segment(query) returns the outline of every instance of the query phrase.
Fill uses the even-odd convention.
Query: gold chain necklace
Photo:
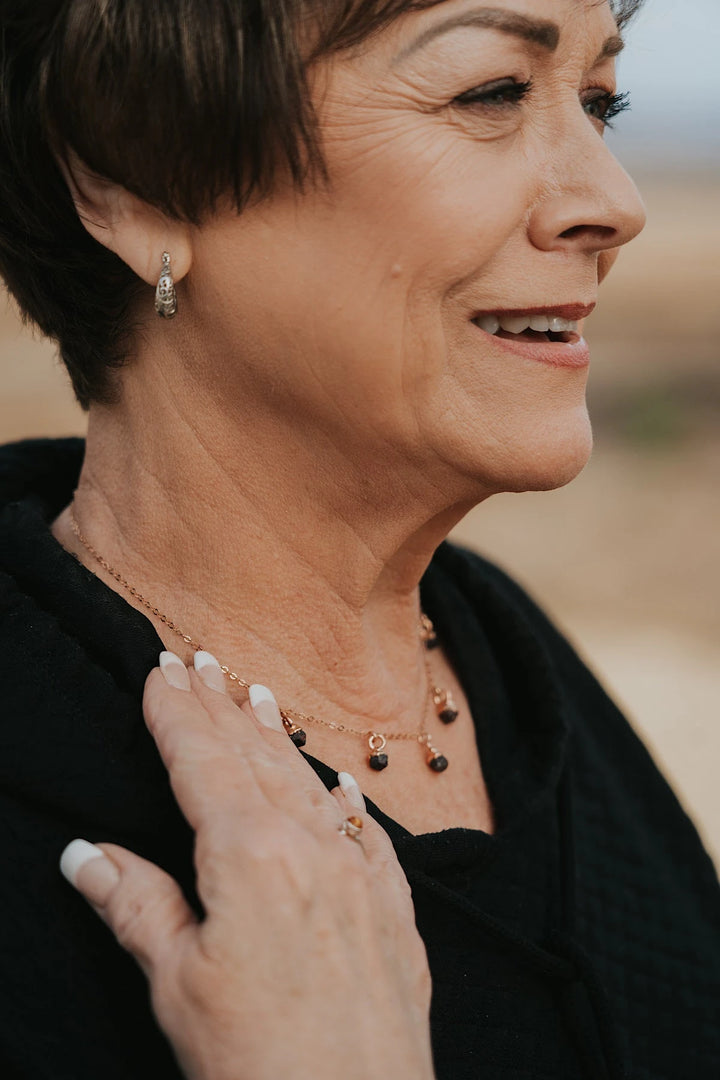
[[[292,708],[281,708],[280,712],[287,734],[298,748],[306,745],[307,735],[301,725],[305,723],[317,723],[338,732],[367,738],[369,753],[367,761],[370,768],[379,772],[388,765],[388,755],[384,752],[388,740],[415,740],[425,749],[426,763],[432,771],[439,773],[447,768],[448,760],[432,743],[431,735],[423,729],[423,719],[417,733],[362,730],[307,714]],[[203,646],[171,619],[157,608],[104,559],[82,533],[71,505],[69,513],[71,526],[76,537],[97,562],[136,600],[186,644],[196,651],[203,650]],[[423,660],[428,682],[428,697],[438,718],[445,724],[451,723],[458,715],[451,693],[435,684],[426,653],[438,645],[438,639],[431,621],[423,612],[420,622],[420,637],[424,647]],[[221,670],[229,680],[247,690],[251,684],[226,665],[221,665]]]

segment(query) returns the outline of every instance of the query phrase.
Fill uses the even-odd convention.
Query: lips
[[[586,367],[589,362],[589,348],[579,332],[578,322],[589,315],[595,307],[595,303],[589,304],[574,303],[521,309],[503,309],[487,310],[476,313],[471,321],[487,340],[513,354],[554,366],[577,368]]]
[[[478,309],[471,317],[473,321],[482,316],[493,315],[499,319],[503,318],[543,316],[548,317],[556,316],[571,321],[578,321],[589,316],[597,305],[594,301],[588,304],[576,303],[561,303],[537,307],[508,309],[504,308],[490,309]]]

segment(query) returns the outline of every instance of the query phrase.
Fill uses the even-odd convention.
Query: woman
[[[618,250],[643,228],[644,210],[633,185],[603,144],[603,128],[624,105],[613,78],[621,28],[635,5],[582,0],[520,0],[260,5],[228,0],[147,5],[74,0],[27,12],[21,3],[3,7],[1,265],[8,286],[28,316],[57,341],[88,419],[87,440],[9,446],[3,454],[3,621],[9,703],[2,787],[14,871],[6,877],[6,984],[13,988],[0,1043],[9,1074],[30,1077],[177,1077],[134,962],[56,873],[57,855],[76,836],[107,847],[69,849],[63,867],[150,973],[155,1016],[188,1076],[310,1075],[479,1077],[712,1077],[720,1061],[711,1009],[719,981],[717,880],[696,833],[630,728],[570,648],[522,592],[490,564],[443,541],[467,510],[496,492],[559,487],[579,473],[590,451],[583,324]],[[211,976],[192,979],[173,951],[180,939],[198,949],[197,917],[215,942]],[[421,950],[388,838],[411,888]],[[273,812],[264,827],[249,797],[256,785]],[[348,922],[297,917],[309,910],[348,913]],[[429,1062],[425,949],[432,983]],[[258,981],[228,986],[239,969]]]

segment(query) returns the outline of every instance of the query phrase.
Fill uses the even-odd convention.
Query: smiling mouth
[[[479,313],[471,321],[482,330],[493,336],[507,340],[547,343],[574,344],[580,340],[578,322],[591,313],[595,305],[562,305],[556,308],[530,309],[526,311],[512,311],[500,310],[496,312]]]

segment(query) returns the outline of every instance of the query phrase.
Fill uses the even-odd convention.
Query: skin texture
[[[280,704],[355,727],[415,731],[427,708],[427,689],[417,633],[418,582],[439,542],[468,509],[496,491],[553,488],[574,478],[589,456],[592,436],[585,405],[586,369],[561,369],[511,356],[469,323],[476,311],[591,302],[619,247],[641,230],[645,213],[634,186],[603,143],[603,124],[585,108],[588,93],[615,90],[613,59],[592,66],[603,44],[616,30],[608,5],[575,0],[498,0],[496,7],[555,21],[561,40],[554,52],[493,29],[461,27],[397,62],[392,61],[431,24],[478,7],[470,0],[451,0],[431,10],[404,16],[360,51],[320,62],[313,77],[332,187],[299,196],[280,180],[275,195],[238,216],[228,208],[198,229],[173,222],[113,185],[86,177],[77,204],[87,228],[149,283],[133,360],[123,371],[121,404],[90,410],[87,452],[74,509],[85,534],[112,565],[205,647],[248,679],[272,686]],[[404,743],[395,753],[394,781],[367,772],[363,743],[316,726],[308,749],[330,765],[363,774],[366,791],[414,832],[462,824],[490,828],[490,813],[465,702],[460,702],[465,721],[446,748],[469,765],[431,790],[416,746]],[[475,87],[504,78],[533,81],[532,93],[518,105],[459,107],[453,99]],[[156,318],[152,295],[164,249],[171,252],[181,312],[170,324]],[[57,538],[115,587],[74,538],[65,512],[54,525]],[[438,681],[452,684],[453,675],[441,654],[433,657]],[[156,622],[165,645],[190,659],[181,642]]]
[[[476,312],[592,303],[618,249],[641,230],[645,217],[636,189],[606,148],[588,97],[615,91],[613,59],[594,60],[616,27],[607,5],[575,0],[494,0],[494,7],[554,20],[560,31],[554,52],[492,29],[465,26],[393,62],[428,26],[478,7],[476,0],[449,0],[429,11],[404,16],[362,49],[319,62],[312,80],[332,186],[298,196],[281,178],[273,196],[238,216],[228,207],[198,228],[171,221],[112,184],[86,176],[76,199],[84,225],[149,283],[132,361],[123,371],[120,404],[90,409],[87,452],[75,504],[77,518],[91,543],[160,609],[249,681],[269,684],[281,704],[355,727],[415,731],[427,708],[427,685],[418,633],[419,581],[438,543],[469,508],[496,492],[557,487],[573,478],[588,460],[592,438],[585,405],[586,368],[555,367],[513,355],[470,323]],[[414,743],[396,744],[386,773],[370,773],[362,741],[313,726],[307,749],[330,765],[357,775],[366,794],[414,833],[458,825],[494,829],[467,701],[440,649],[431,656],[435,680],[454,689],[461,716],[442,736],[451,769],[439,776],[428,772]],[[226,995],[227,972],[219,963],[199,982],[203,992],[178,1002],[155,991],[155,1007],[190,1076],[216,1079],[248,1051],[243,985]],[[408,1006],[382,1045],[398,1064],[383,1075],[422,1075],[427,1063],[426,983],[398,987],[393,962],[379,976],[377,996],[361,993],[360,1031],[373,1030],[396,995]],[[348,973],[372,939],[371,927],[358,921],[356,958],[336,921],[328,921],[326,966],[308,956],[301,935],[282,940],[286,956],[305,974],[301,1000],[310,1017],[325,1007],[328,981],[351,999],[358,985]],[[245,914],[232,906],[237,874],[256,888],[269,948],[283,915],[269,902],[256,851],[225,859],[216,843],[216,858],[198,860],[200,890],[217,888],[219,924],[241,944]],[[298,795],[291,811],[279,801],[264,827],[250,807],[218,801],[216,823],[246,815],[245,844],[282,845],[296,810],[309,817]],[[307,878],[294,878],[289,895],[317,894],[323,912],[346,910],[345,875],[327,876],[325,859],[307,856]],[[155,895],[129,853],[114,852],[117,865],[147,890],[117,894],[109,921],[116,928]],[[170,324],[154,316],[153,293],[163,249],[171,253],[181,310]],[[458,106],[457,96],[498,79],[533,82],[526,100]],[[216,763],[218,792],[227,781],[224,758],[191,739],[186,766],[204,784]],[[269,1042],[287,1030],[287,1013],[268,984],[260,1030]],[[66,510],[53,525],[54,535],[112,587],[119,588],[74,538]],[[390,926],[412,923],[406,894],[382,899]],[[173,777],[173,762],[146,701],[146,715]],[[156,620],[163,643],[190,659],[179,640]],[[395,965],[416,954],[398,931]],[[353,1024],[346,1015],[341,1045],[355,1047]],[[313,817],[325,796],[308,797]],[[309,1076],[318,1054],[307,1043]],[[168,971],[181,962],[169,947]],[[237,1032],[237,1047],[217,1032]]]

